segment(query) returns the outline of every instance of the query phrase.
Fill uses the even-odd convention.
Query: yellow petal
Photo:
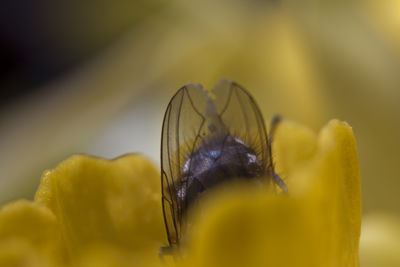
[[[193,226],[193,232],[189,233],[188,255],[187,262],[193,266],[324,266],[315,255],[318,251],[318,243],[312,230],[313,225],[310,217],[306,213],[302,204],[283,196],[270,196],[253,188],[247,190],[230,190],[226,192],[219,192],[210,197],[202,209],[204,218],[198,219]]]
[[[118,249],[115,247],[102,244],[103,245],[95,245],[89,248],[84,256],[80,260],[75,267],[130,267],[134,266],[149,267],[165,267],[157,256],[151,251],[142,251],[138,252],[132,251],[126,251]]]
[[[290,185],[293,181],[289,178],[297,171],[306,165],[315,154],[317,149],[317,136],[314,132],[302,125],[286,120],[279,124],[275,134],[272,146],[273,157],[276,172]]]
[[[62,244],[59,228],[54,214],[47,208],[39,204],[24,200],[20,200],[6,205],[0,210],[0,266],[15,266],[12,264],[22,263],[26,262],[27,266],[42,266],[51,262],[55,264],[59,264],[66,261],[65,251]]]
[[[387,214],[370,214],[363,220],[362,233],[360,245],[360,256],[361,266],[366,267],[373,267],[378,266],[393,267],[400,266],[400,217],[398,216]]]
[[[290,142],[276,146],[284,151],[276,151],[285,162],[281,170],[290,170],[290,172],[280,174],[289,180],[289,196],[271,195],[264,190],[250,186],[242,188],[233,187],[209,195],[201,205],[193,211],[193,222],[188,231],[187,257],[182,263],[197,266],[358,266],[358,248],[361,220],[361,202],[357,152],[354,137],[351,129],[347,124],[334,120],[323,129],[316,140],[308,130],[286,122],[282,123],[279,131],[288,131],[277,133],[276,142],[280,142],[279,137],[290,138]],[[297,183],[298,179],[305,181]]]
[[[35,267],[46,267],[51,266],[49,261],[47,257],[41,257],[37,252],[34,247],[24,240],[8,240],[6,241],[0,241],[0,266],[12,266]]]
[[[73,255],[78,255],[87,248],[95,244],[107,244],[121,249],[134,250],[149,248],[153,250],[155,255],[159,246],[165,242],[165,236],[160,201],[160,179],[159,172],[149,161],[138,155],[126,155],[113,160],[108,160],[82,155],[75,155],[62,162],[53,170],[45,172],[36,195],[36,201],[49,207],[54,213],[59,221],[66,244]]]
[[[309,166],[308,173],[304,172],[300,172],[292,179],[309,179],[311,184],[310,189],[306,196],[307,200],[307,205],[314,208],[322,227],[319,231],[318,235],[321,243],[321,247],[325,247],[326,256],[334,266],[359,266],[358,252],[361,227],[361,195],[360,174],[356,144],[352,129],[348,124],[337,120],[333,120],[321,131],[318,141],[318,150]]]

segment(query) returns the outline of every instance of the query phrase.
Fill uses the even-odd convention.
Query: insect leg
[[[271,146],[273,139],[274,135],[277,128],[282,119],[282,118],[279,114],[275,114],[273,118],[270,125],[268,140],[269,138],[269,143]]]
[[[274,181],[278,184],[281,189],[282,189],[283,193],[288,193],[288,190],[286,185],[282,179],[281,179],[279,175],[274,172],[272,173]]]
[[[269,157],[269,170],[273,172],[271,173],[274,173],[274,166],[272,156],[272,144],[274,135],[277,128],[277,127],[282,119],[280,115],[276,114],[273,118],[270,125],[269,134],[267,137],[267,146]]]
[[[268,147],[270,162],[270,170],[272,174],[272,176],[274,180],[282,190],[285,193],[289,192],[285,183],[280,177],[279,175],[275,173],[273,160],[272,157],[272,144],[274,135],[277,128],[282,119],[282,117],[278,114],[273,117],[273,118],[271,122],[269,134],[268,139]]]

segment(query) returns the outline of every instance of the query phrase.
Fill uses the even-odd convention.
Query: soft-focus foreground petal
[[[157,253],[151,250],[131,251],[125,251],[118,248],[114,246],[110,246],[102,244],[93,246],[85,253],[76,265],[76,267],[131,267],[135,266],[146,267],[165,267],[158,257]]]
[[[358,254],[361,220],[361,201],[359,169],[355,140],[351,127],[341,121],[333,120],[316,136],[307,129],[285,121],[279,126],[275,140],[276,159],[278,173],[284,177],[289,187],[289,195],[267,195],[261,188],[246,187],[239,190],[235,187],[209,195],[197,209],[193,211],[193,224],[188,231],[188,237],[186,255],[182,261],[182,265],[202,266],[359,266]]]
[[[361,219],[360,181],[355,140],[351,128],[345,123],[334,120],[327,125],[318,136],[311,131],[296,124],[284,121],[277,130],[273,147],[277,171],[289,186],[289,195],[273,195],[263,186],[251,184],[224,187],[211,192],[192,212],[191,220],[184,242],[188,245],[182,247],[183,256],[176,264],[185,266],[358,266],[358,247]],[[61,163],[53,170],[45,172],[36,195],[36,202],[20,201],[4,206],[0,212],[0,264],[7,266],[13,265],[32,266],[78,266],[161,266],[157,253],[158,248],[166,243],[160,204],[160,186],[159,173],[150,162],[138,155],[128,155],[112,160],[108,160],[82,155],[75,155]],[[166,257],[167,262],[173,264],[170,257]]]
[[[43,204],[51,209],[59,222],[62,234],[69,252],[72,257],[84,254],[88,251],[92,251],[92,255],[97,253],[96,247],[103,245],[120,251],[141,251],[145,254],[152,250],[153,255],[157,255],[157,250],[165,241],[164,225],[162,219],[160,199],[160,183],[159,172],[149,161],[138,155],[128,155],[112,160],[91,157],[86,155],[75,155],[65,160],[53,170],[45,172],[36,195],[36,202]]]
[[[0,210],[0,266],[50,266],[54,265],[58,266],[66,261],[58,224],[54,215],[49,209],[39,204],[24,200],[20,200],[6,205]]]

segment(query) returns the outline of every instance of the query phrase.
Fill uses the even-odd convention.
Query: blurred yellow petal
[[[373,0],[369,0],[363,2],[367,15],[370,16],[370,21],[381,31],[392,41],[396,47],[397,51],[399,51],[400,45],[400,36],[399,32],[400,28],[400,18],[399,14],[400,10],[400,2],[397,0],[385,0],[381,1]]]
[[[360,256],[361,266],[366,267],[371,267],[380,266],[391,267],[400,266],[400,219],[398,216],[385,214],[374,214],[366,216],[363,222],[360,246]]]
[[[95,245],[88,249],[86,254],[82,258],[79,262],[76,267],[130,267],[134,266],[147,267],[151,267],[164,266],[157,255],[157,254],[152,251],[124,251],[111,246],[103,245]]]
[[[308,166],[302,171],[296,172],[292,180],[310,180],[309,191],[302,192],[306,201],[306,205],[315,212],[318,217],[314,218],[320,223],[320,227],[316,226],[315,230],[320,242],[320,248],[324,248],[324,257],[328,258],[333,266],[359,266],[358,250],[361,227],[361,191],[359,165],[355,139],[351,128],[348,124],[333,119],[321,132],[318,139],[318,150]]]
[[[250,186],[246,189],[234,187],[208,196],[198,209],[194,211],[194,221],[188,232],[188,242],[187,257],[182,263],[198,266],[358,266],[358,248],[361,220],[361,201],[357,151],[352,129],[345,123],[333,120],[324,128],[315,140],[311,131],[284,121],[278,128],[275,148],[285,150],[276,152],[285,163],[281,170],[290,170],[289,174],[280,173],[288,182],[290,195],[286,196],[268,194],[264,191]],[[290,137],[293,150],[278,143]],[[295,180],[306,180],[299,183]]]
[[[164,226],[161,209],[160,198],[160,178],[158,170],[147,160],[139,155],[126,155],[113,160],[109,160],[82,155],[75,155],[60,163],[54,170],[48,171],[43,175],[41,184],[36,195],[36,201],[49,207],[57,217],[67,246],[72,255],[78,255],[94,244],[107,244],[123,250],[151,249],[157,256],[157,250],[165,240]]]
[[[293,171],[297,171],[311,159],[315,155],[317,147],[317,135],[311,130],[299,124],[288,121],[284,121],[278,125],[272,145],[273,157],[277,173],[281,174],[283,179],[292,176]]]
[[[255,58],[254,62],[259,65],[259,76],[264,83],[261,87],[258,85],[252,86],[255,88],[264,88],[260,91],[260,95],[265,99],[275,99],[261,106],[264,114],[269,114],[279,111],[285,116],[304,122],[313,127],[320,127],[324,121],[326,114],[329,109],[329,105],[327,105],[326,96],[320,88],[324,86],[319,73],[320,71],[316,63],[314,51],[309,42],[302,33],[302,26],[287,11],[281,10],[272,16],[265,16],[261,22],[253,26],[258,29],[254,35],[258,37],[257,48],[247,52]]]
[[[23,240],[8,240],[6,241],[0,241],[0,266],[4,266],[38,267],[48,267],[52,266],[49,261],[47,257],[41,257],[37,252],[33,246]]]
[[[277,171],[285,180],[289,188],[289,195],[274,195],[262,185],[242,184],[223,187],[212,192],[191,211],[190,225],[183,241],[187,246],[182,247],[184,257],[178,261],[178,265],[189,266],[359,266],[358,249],[361,220],[361,198],[357,151],[352,129],[345,123],[333,119],[318,135],[303,126],[287,121],[282,122],[277,129],[273,148]],[[166,243],[160,203],[160,180],[158,171],[150,162],[138,155],[127,155],[113,160],[109,160],[82,155],[75,155],[61,163],[53,170],[45,172],[36,195],[36,202],[20,201],[4,207],[0,213],[0,247],[8,247],[0,252],[0,262],[16,264],[26,261],[32,266],[45,266],[65,262],[65,253],[69,252],[74,266],[161,266],[157,253],[158,248]],[[174,265],[167,256],[168,265]]]
[[[66,261],[58,224],[54,215],[49,209],[39,204],[24,200],[20,200],[6,205],[0,210],[0,266],[42,266],[51,262],[55,264],[59,264]]]

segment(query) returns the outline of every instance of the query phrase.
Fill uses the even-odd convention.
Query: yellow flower
[[[212,196],[202,209],[206,209],[209,213],[196,221],[198,225],[192,227],[196,229],[189,243],[190,247],[188,261],[197,266],[221,266],[225,264],[232,266],[359,266],[358,248],[361,220],[361,206],[360,183],[356,145],[352,131],[348,124],[333,120],[321,132],[318,137],[303,127],[290,123],[283,123],[278,129],[273,147],[276,155],[277,172],[287,178],[290,196],[272,196],[253,189],[238,192],[232,191]]]
[[[138,155],[126,155],[110,161],[83,155],[74,155],[63,162],[54,170],[45,172],[35,198],[36,202],[48,207],[57,217],[69,257],[73,261],[82,256],[86,258],[99,258],[94,256],[101,251],[110,253],[110,255],[101,254],[101,258],[111,258],[108,262],[115,262],[114,258],[122,252],[135,253],[141,262],[141,256],[151,252],[154,257],[154,261],[158,261],[157,255],[159,247],[165,242],[164,225],[162,219],[160,199],[160,183],[159,172],[149,161]],[[109,251],[119,252],[115,254]]]
[[[357,151],[351,126],[333,119],[318,136],[308,129],[290,122],[282,122],[278,128],[273,146],[277,172],[285,179],[289,189],[289,195],[272,195],[262,188],[249,185],[240,187],[230,186],[210,193],[191,213],[191,225],[186,234],[180,257],[174,262],[166,255],[166,265],[195,266],[359,266],[358,251],[361,222],[361,198]],[[148,161],[139,155],[125,155],[112,161],[83,155],[75,155],[61,163],[53,170],[44,173],[34,202],[20,201],[4,206],[0,213],[0,266],[7,266],[17,263],[24,266],[163,266],[158,257],[158,248],[167,244],[160,202],[160,179],[158,170]]]

